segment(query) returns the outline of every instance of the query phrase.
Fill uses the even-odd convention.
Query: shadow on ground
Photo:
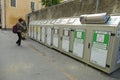
[[[120,79],[120,69],[117,70],[109,75],[114,78]]]

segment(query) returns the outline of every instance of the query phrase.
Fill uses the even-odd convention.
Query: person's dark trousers
[[[20,46],[21,45],[21,41],[22,35],[21,37],[21,32],[17,32],[18,38],[17,42],[16,43]]]

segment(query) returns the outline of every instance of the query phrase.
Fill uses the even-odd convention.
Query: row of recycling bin
[[[110,20],[108,20],[108,23],[104,24],[81,24],[78,17],[76,18],[64,18],[53,20],[45,20],[35,21],[31,21],[29,27],[29,37],[51,48],[57,49],[65,54],[66,54],[83,62],[107,73],[110,73],[114,71],[119,68],[120,68],[120,42],[119,31],[120,29],[119,20],[116,20],[119,22],[115,23],[117,21],[112,20],[112,16]],[[116,18],[120,19],[120,17],[113,17],[114,20]]]

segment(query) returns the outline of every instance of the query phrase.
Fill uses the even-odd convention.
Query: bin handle
[[[88,48],[90,48],[90,43],[88,43]]]

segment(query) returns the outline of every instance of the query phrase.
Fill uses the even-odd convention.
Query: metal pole
[[[5,5],[4,0],[1,0],[1,21],[2,29],[5,29]]]
[[[96,0],[96,14],[98,12],[99,2],[99,0]]]

